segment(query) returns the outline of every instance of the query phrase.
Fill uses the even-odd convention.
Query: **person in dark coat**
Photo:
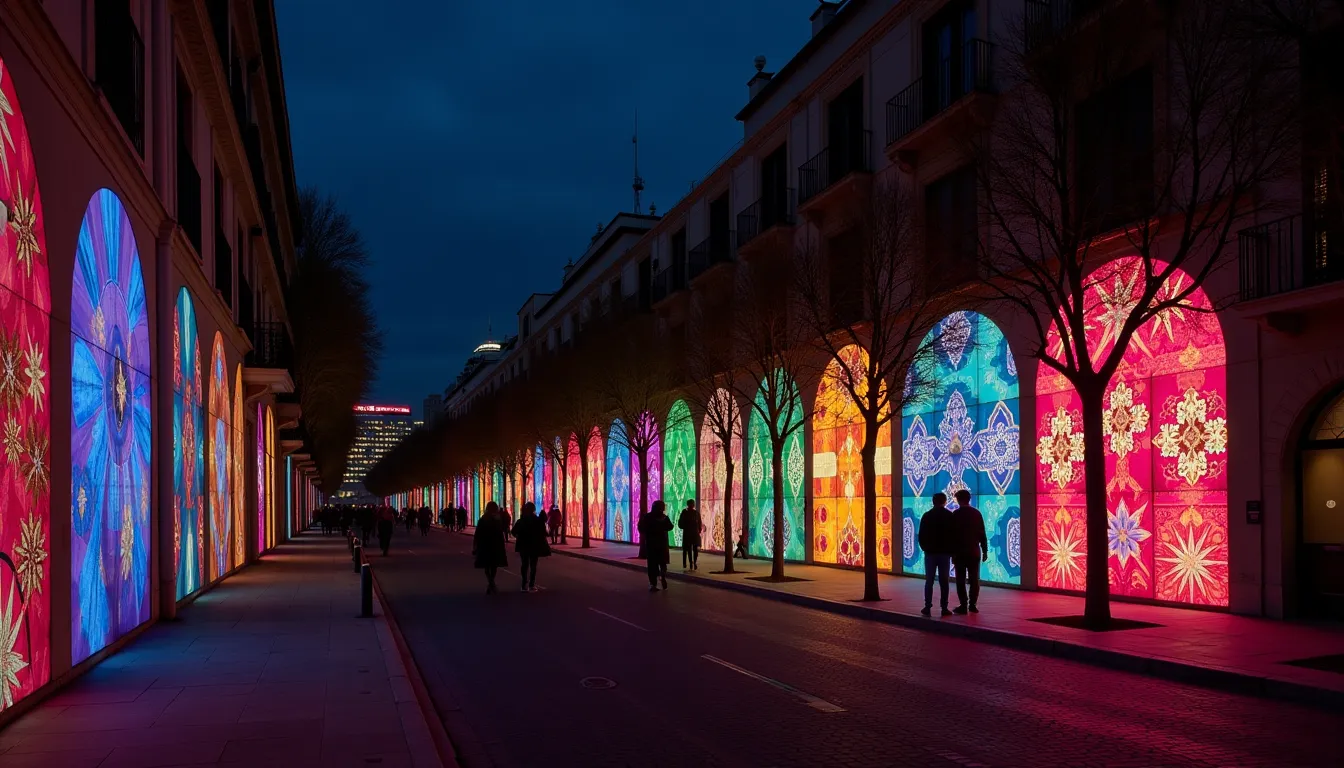
[[[395,512],[389,507],[383,507],[378,516],[377,527],[379,542],[383,555],[386,556],[389,554],[390,545],[395,526]]]
[[[430,507],[426,506],[421,508],[418,521],[419,527],[423,537],[427,537],[432,521],[432,513]]]
[[[940,492],[932,496],[933,507],[924,513],[919,523],[918,542],[924,554],[926,571],[925,602],[921,614],[927,616],[931,615],[933,588],[936,577],[940,588],[941,615],[946,616],[952,614],[948,609],[948,577],[950,561],[956,546],[956,540],[953,513],[946,508],[947,496]]]
[[[527,502],[523,507],[517,522],[513,525],[512,534],[516,542],[515,551],[520,555],[522,579],[521,592],[535,592],[538,558],[548,556],[550,552],[544,518],[535,514],[535,503]]]
[[[476,527],[473,540],[474,567],[484,570],[488,581],[487,594],[497,593],[495,581],[498,569],[507,566],[507,553],[504,538],[504,520],[496,502],[492,501],[487,505],[485,512]]]
[[[970,505],[971,495],[968,490],[963,489],[956,492],[958,507],[952,514],[956,536],[953,557],[956,568],[956,586],[960,604],[953,612],[957,614],[978,613],[977,603],[980,589],[979,576],[980,564],[988,560],[988,545],[983,517],[978,509]],[[968,600],[966,581],[970,582]]]
[[[559,540],[562,524],[561,512],[558,506],[553,505],[549,514],[549,521],[550,543],[557,544]]]
[[[683,553],[683,566],[684,570],[689,566],[689,570],[698,570],[698,555],[703,525],[694,500],[687,500],[686,507],[681,513],[676,526],[682,531]]]
[[[667,590],[666,572],[670,557],[668,534],[673,528],[672,522],[665,512],[665,504],[661,499],[653,503],[649,512],[641,516],[638,525],[640,536],[639,557],[647,561],[647,571],[651,592],[659,591],[658,582],[660,576],[662,588]]]

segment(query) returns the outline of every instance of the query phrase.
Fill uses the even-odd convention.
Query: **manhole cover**
[[[602,677],[585,677],[580,682],[582,687],[590,689],[608,689],[616,687],[615,681]]]

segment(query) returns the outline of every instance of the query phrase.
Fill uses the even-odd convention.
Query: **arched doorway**
[[[1300,604],[1303,615],[1344,619],[1344,389],[1327,400],[1301,437],[1298,460],[1300,493],[1298,509],[1297,560]]]

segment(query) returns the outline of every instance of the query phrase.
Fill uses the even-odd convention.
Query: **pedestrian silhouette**
[[[747,548],[747,539],[745,530],[740,533],[734,552],[734,558],[748,559]]]
[[[982,514],[978,509],[970,505],[971,495],[968,490],[963,489],[956,492],[958,507],[952,514],[956,535],[957,550],[953,553],[956,570],[956,585],[960,605],[953,611],[958,614],[978,613],[977,603],[980,590],[980,563],[988,560],[988,543]],[[969,580],[969,600],[966,588]]]
[[[395,513],[390,507],[384,506],[379,513],[377,525],[379,542],[383,555],[388,556],[392,537],[395,526]]]
[[[519,517],[513,528],[512,533],[516,542],[515,549],[520,558],[522,579],[521,592],[535,592],[538,560],[551,554],[546,531],[544,519],[535,514],[535,505],[531,502],[526,502]]]
[[[665,513],[665,504],[661,499],[653,503],[649,512],[641,515],[638,525],[640,536],[639,557],[645,559],[647,564],[647,573],[651,592],[659,591],[658,580],[660,576],[662,588],[667,590],[666,572],[670,557],[668,534],[673,528],[672,522]]]
[[[698,555],[703,525],[694,500],[687,500],[686,505],[679,518],[677,525],[682,532],[683,550],[683,568],[686,569],[689,562],[689,570],[698,570]]]
[[[933,507],[924,513],[920,521],[918,536],[919,545],[924,554],[926,574],[924,606],[921,613],[926,616],[931,616],[933,588],[936,577],[940,588],[941,615],[946,616],[952,614],[948,609],[948,572],[951,556],[956,547],[956,534],[952,512],[946,509],[947,496],[940,492],[932,496]]]
[[[497,593],[495,579],[499,568],[507,566],[507,555],[504,537],[504,520],[497,503],[492,501],[487,504],[485,512],[477,524],[473,540],[474,567],[484,569],[487,580],[487,594]]]

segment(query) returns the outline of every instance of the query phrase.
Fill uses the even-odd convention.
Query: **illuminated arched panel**
[[[587,455],[589,487],[589,538],[603,538],[606,530],[605,515],[605,459],[604,442],[601,432],[597,427],[593,427],[588,437],[588,451]]]
[[[662,448],[663,483],[663,499],[667,504],[669,516],[676,522],[687,501],[697,499],[697,448],[695,427],[689,407],[683,400],[677,400],[670,409],[664,429],[664,440]],[[675,545],[680,546],[682,542],[682,531],[674,526],[672,534]]]
[[[1110,590],[1115,594],[1197,605],[1227,606],[1230,561],[1228,547],[1226,357],[1222,333],[1205,292],[1197,289],[1184,304],[1149,321],[1135,333],[1104,396],[1104,409]],[[1038,583],[1043,586],[1080,591],[1085,586],[1085,514],[1082,419],[1078,395],[1064,378],[1042,364],[1037,386],[1038,488]],[[1131,256],[1108,263],[1091,276],[1086,295],[1089,349],[1095,358],[1108,352],[1142,289],[1142,259]],[[1158,296],[1175,296],[1190,286],[1189,276],[1177,271]],[[1062,355],[1058,332],[1051,328],[1049,354]]]
[[[101,189],[89,202],[80,228],[74,270],[71,310],[72,371],[71,462],[73,488],[70,549],[72,661],[77,664],[150,618],[150,495],[152,428],[150,357],[146,296],[138,251],[130,221],[120,200],[111,190]]]
[[[222,335],[216,331],[213,344],[208,406],[210,425],[209,468],[210,554],[210,579],[215,580],[227,570],[228,544],[232,529],[230,496],[231,492],[231,405],[228,388],[227,365]]]
[[[635,444],[647,446],[645,465],[642,474],[638,456],[632,453],[631,464],[630,494],[631,518],[633,522],[631,526],[631,542],[639,543],[638,521],[641,514],[650,510],[654,502],[660,499],[662,484],[662,469],[661,444],[658,421],[646,410],[640,417],[637,428]],[[648,490],[646,499],[642,497],[645,485],[643,475],[648,477]],[[669,509],[665,511],[675,519],[676,509]]]
[[[701,427],[699,453],[699,480],[701,495],[699,507],[705,529],[702,539],[703,548],[710,551],[724,551],[723,517],[726,513],[725,504],[728,500],[727,459],[721,442],[711,425],[711,419],[707,413]],[[732,412],[736,419],[731,428],[732,434],[729,447],[734,468],[731,490],[732,540],[726,544],[734,547],[742,532],[743,500],[743,486],[742,477],[746,470],[742,460],[743,448],[739,410],[733,407]],[[732,397],[725,389],[718,389],[713,396],[720,402]],[[721,404],[719,413],[727,413],[730,406]]]
[[[782,433],[792,428],[785,441],[782,457],[784,513],[783,540],[785,559],[802,560],[805,556],[804,506],[805,500],[805,477],[801,401],[797,386],[782,369],[772,373],[777,383],[773,390],[780,402],[773,404],[778,411],[777,430]],[[747,477],[748,499],[752,529],[749,536],[749,553],[755,557],[772,558],[774,543],[774,515],[773,450],[768,423],[764,415],[772,409],[768,407],[769,389],[764,383],[758,392],[748,420],[747,445]],[[789,406],[787,413],[782,406]]]
[[[542,445],[538,445],[533,451],[533,497],[539,511],[549,510],[550,469],[546,453]]]
[[[0,711],[27,696],[50,679],[50,404],[50,323],[51,299],[43,211],[29,137],[12,78],[0,61],[0,167],[0,199],[6,207],[8,224],[0,228],[0,418],[4,431],[4,452],[0,459],[0,551],[9,559],[0,563],[0,630],[10,641],[0,648],[0,665],[11,672],[0,683]]]
[[[582,488],[583,476],[580,458],[580,448],[577,436],[571,433],[567,445],[565,471],[566,478],[565,499],[565,528],[566,536],[578,537],[582,535]]]
[[[983,515],[990,548],[990,559],[983,564],[981,576],[987,581],[1018,584],[1021,578],[1021,538],[1019,392],[1016,362],[1003,334],[991,320],[974,312],[956,312],[943,319],[922,342],[931,351],[930,370],[920,377],[933,384],[930,392],[914,395],[904,409],[902,422],[903,568],[908,573],[924,574],[924,556],[917,543],[918,524],[936,491],[948,494],[948,508],[956,509],[955,492],[966,489],[973,495],[972,503]]]
[[[230,566],[236,568],[245,562],[245,524],[244,519],[245,497],[244,493],[245,481],[244,464],[245,448],[245,421],[243,411],[243,388],[242,365],[238,364],[235,369],[232,418],[233,431],[231,449],[232,501],[232,522],[229,542],[232,552]]]
[[[813,420],[813,472],[814,510],[813,557],[818,562],[857,566],[864,564],[864,481],[860,451],[865,436],[862,416],[844,384],[839,362],[832,360],[823,373],[816,398]],[[889,423],[879,428],[877,439],[876,472],[878,568],[884,570],[892,568],[891,457],[891,428]],[[866,351],[855,344],[840,350],[851,380],[862,382],[868,362]]]
[[[175,519],[174,542],[177,566],[177,597],[182,599],[201,588],[204,573],[205,445],[206,440],[203,398],[203,377],[198,333],[193,301],[186,287],[179,290],[174,313],[173,371],[174,383],[174,497]]]
[[[265,520],[267,496],[265,483],[263,481],[265,469],[265,437],[263,428],[264,420],[264,408],[263,404],[258,404],[256,418],[257,427],[256,434],[256,478],[257,494],[256,543],[258,555],[266,550],[266,524]]]
[[[265,464],[264,479],[267,500],[265,516],[266,544],[267,548],[273,548],[278,542],[276,519],[276,505],[278,500],[276,474],[277,435],[273,408],[268,405],[265,411],[264,431],[265,435]],[[262,477],[257,482],[262,483]]]
[[[604,533],[606,539],[614,541],[629,541],[631,527],[630,478],[630,452],[626,443],[627,437],[625,425],[620,419],[616,419],[611,426],[606,447],[606,484],[605,493],[606,499]]]

